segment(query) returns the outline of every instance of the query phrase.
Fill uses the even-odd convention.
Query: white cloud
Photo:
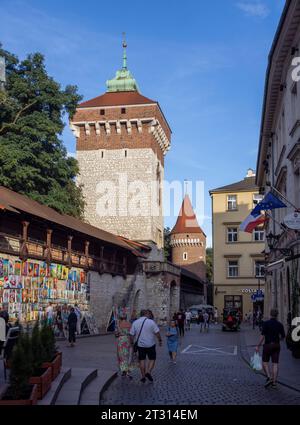
[[[265,18],[270,14],[270,10],[269,9],[264,3],[258,2],[240,2],[236,4],[237,7],[245,13],[245,15],[253,17]]]

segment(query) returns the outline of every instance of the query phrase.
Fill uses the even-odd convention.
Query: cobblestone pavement
[[[214,326],[207,334],[200,333],[198,328],[195,324],[193,328],[182,340],[176,366],[169,361],[165,340],[163,347],[158,348],[158,360],[153,374],[154,383],[141,383],[138,371],[134,371],[134,380],[132,381],[119,377],[112,383],[102,397],[101,404],[106,405],[114,404],[119,405],[128,405],[132,404],[145,405],[151,404],[164,405],[173,405],[180,404],[191,405],[196,404],[204,405],[208,404],[223,405],[300,405],[300,393],[281,386],[276,389],[265,389],[263,385],[265,381],[263,377],[253,372],[240,357],[240,347],[241,333],[223,333],[219,326]]]

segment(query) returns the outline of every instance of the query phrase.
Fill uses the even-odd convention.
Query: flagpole
[[[288,228],[274,218],[272,218],[274,217],[265,210],[265,214],[270,218],[277,224],[285,231],[289,230],[288,229]]]
[[[286,202],[296,210],[299,210],[299,208],[298,208],[284,196],[281,192],[277,190],[274,186],[270,185],[269,187],[282,197]]]

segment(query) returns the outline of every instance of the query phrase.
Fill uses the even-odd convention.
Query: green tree
[[[171,237],[171,230],[169,227],[165,227],[167,228],[164,228],[164,256],[166,261],[171,261],[171,247],[170,243]]]
[[[84,205],[81,188],[76,186],[75,178],[78,173],[78,164],[74,158],[68,157],[67,152],[60,137],[64,128],[64,117],[67,113],[71,118],[81,97],[77,92],[77,87],[69,85],[64,89],[52,78],[47,74],[43,54],[37,53],[28,55],[26,59],[21,61],[14,55],[2,49],[0,44],[0,55],[6,58],[6,82],[4,91],[0,91],[0,184],[55,209],[59,212],[72,215],[78,217],[82,216]]]
[[[213,249],[211,248],[207,248],[206,251],[206,276],[208,281],[211,282],[213,277]]]

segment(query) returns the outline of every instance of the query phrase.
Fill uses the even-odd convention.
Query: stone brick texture
[[[175,264],[183,267],[198,275],[200,278],[205,279],[206,275],[206,236],[202,233],[191,233],[187,234],[185,233],[183,234],[175,234],[171,235],[171,241],[182,239],[200,239],[200,244],[195,244],[181,243],[178,247],[177,245],[172,247],[172,262]],[[187,252],[187,260],[184,260],[183,254]]]

